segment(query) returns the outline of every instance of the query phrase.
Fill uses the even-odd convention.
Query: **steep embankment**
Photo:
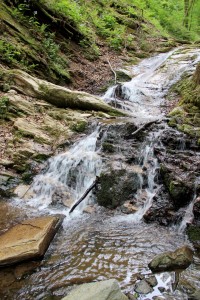
[[[171,97],[179,97],[179,104],[170,114],[171,119],[169,124],[174,127],[177,127],[177,129],[186,133],[193,137],[198,139],[198,143],[200,144],[200,64],[198,64],[195,72],[192,76],[191,74],[186,76],[179,81],[179,83],[174,86],[171,92]]]
[[[79,4],[73,1],[68,1],[64,2],[60,1],[14,1],[5,0],[0,5],[0,33],[1,37],[0,48],[0,52],[1,56],[0,63],[9,68],[19,68],[46,80],[58,83],[67,84],[74,88],[95,92],[101,87],[107,85],[109,80],[113,77],[113,73],[109,65],[109,62],[115,68],[125,62],[134,63],[138,58],[148,56],[156,50],[163,51],[175,43],[167,38],[167,34],[162,33],[151,23],[143,15],[143,10],[139,7],[132,4],[115,1],[93,1],[91,6],[86,2],[81,0]]]

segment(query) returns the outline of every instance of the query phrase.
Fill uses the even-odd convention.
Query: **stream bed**
[[[129,117],[107,120],[100,120],[91,126],[91,133],[82,138],[64,152],[50,159],[42,173],[36,176],[28,196],[22,200],[16,198],[4,203],[0,225],[0,229],[8,228],[12,223],[30,217],[48,214],[61,214],[66,216],[63,225],[55,237],[42,261],[24,263],[20,265],[0,270],[0,299],[40,300],[61,299],[75,285],[83,283],[113,278],[118,280],[123,291],[134,293],[135,282],[142,276],[152,274],[147,265],[155,255],[167,251],[173,251],[179,247],[190,244],[185,233],[177,223],[169,226],[162,226],[156,222],[145,223],[144,217],[153,205],[154,200],[163,188],[160,176],[160,166],[154,150],[165,147],[162,134],[174,134],[175,129],[170,129],[164,119],[165,96],[170,87],[186,72],[191,73],[200,59],[200,52],[196,49],[184,49],[179,49],[144,60],[138,66],[131,68],[130,72],[134,75],[132,81],[112,87],[107,92],[103,97],[105,101],[126,111]],[[116,201],[122,201],[118,197],[124,187],[124,197],[133,202],[136,207],[135,212],[127,214],[121,208],[111,209],[96,205],[96,198],[101,197],[98,192],[89,194],[82,204],[77,207],[73,213],[69,215],[69,209],[65,206],[71,206],[91,185],[97,176],[101,176],[101,172],[114,172],[118,174],[122,169],[127,172],[119,176],[118,180],[130,181],[132,198],[126,194],[127,187],[119,186],[116,192]],[[150,295],[140,295],[138,299],[163,299],[188,299],[188,292],[192,292],[193,287],[200,290],[200,259],[196,256],[193,264],[180,275],[178,290],[173,290],[174,272],[156,274],[158,284]],[[146,123],[150,123],[149,127],[141,134],[136,135],[136,130]],[[184,135],[182,135],[177,151],[184,151],[182,146]],[[183,216],[181,226],[185,226]],[[91,210],[88,214],[88,203]],[[194,154],[199,157],[199,151]]]

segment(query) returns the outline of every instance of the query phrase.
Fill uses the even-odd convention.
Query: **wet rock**
[[[130,293],[128,293],[127,296],[129,300],[136,300],[137,298],[133,295]]]
[[[156,149],[155,153],[160,163],[161,168],[160,172],[163,182],[166,187],[173,202],[173,204],[176,210],[188,204],[192,199],[194,194],[195,188],[196,177],[199,172],[199,157],[196,152],[198,148],[197,142],[193,139],[171,128],[167,128],[167,130],[164,130],[160,137],[162,143],[162,147]]]
[[[200,300],[200,290],[198,291],[197,291],[193,294],[191,296],[190,295],[188,299],[191,300]]]
[[[99,282],[84,284],[78,287],[74,290],[67,296],[62,299],[63,300],[75,300],[79,299],[84,300],[128,300],[128,299],[121,291],[117,281],[113,279],[109,280]]]
[[[158,283],[158,282],[155,276],[150,276],[146,278],[145,277],[146,282],[152,287],[155,287]]]
[[[46,217],[41,217],[24,221],[21,223],[13,227],[0,236],[0,266],[4,266],[14,264],[26,260],[39,258],[43,256],[47,249],[50,243],[58,229],[61,223],[61,216],[48,216]]]
[[[121,211],[126,214],[131,214],[136,212],[137,210],[138,212],[138,208],[135,206],[133,201],[126,201],[121,207]]]
[[[158,287],[158,289],[162,294],[165,290],[165,288],[163,287]]]
[[[33,272],[40,266],[40,262],[27,262],[29,263],[24,263],[17,266],[14,271],[15,278],[18,280],[22,280],[20,279],[24,278]]]
[[[131,172],[127,172],[127,170],[125,169],[116,170],[112,169],[112,170],[106,173],[102,173],[99,178],[98,186],[96,195],[98,204],[102,206],[114,208],[121,205],[127,200],[132,197],[135,192],[136,192],[139,185],[139,179],[137,175],[137,173]]]
[[[33,192],[30,189],[30,185],[27,185],[21,184],[19,185],[15,188],[14,193],[17,197],[25,199],[28,199],[32,197],[33,196]]]
[[[172,252],[168,252],[162,253],[156,256],[148,265],[150,269],[154,272],[165,271],[171,271],[179,269],[185,269],[192,263],[193,259],[193,252],[188,246],[184,246],[182,247],[177,249],[176,251]]]
[[[194,204],[193,210],[194,216],[194,220],[195,218],[196,223],[200,222],[200,195],[196,200]]]
[[[89,205],[87,206],[83,209],[84,214],[85,213],[91,214],[95,213],[96,209],[94,206],[90,205]]]
[[[153,288],[148,284],[146,280],[141,280],[140,282],[136,283],[134,290],[138,293],[141,294],[148,294],[152,292],[153,292]]]
[[[193,244],[199,256],[200,254],[200,226],[195,225],[191,224],[188,224],[187,229],[186,231],[189,239]]]

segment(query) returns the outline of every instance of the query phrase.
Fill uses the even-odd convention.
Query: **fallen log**
[[[83,195],[72,207],[69,212],[70,213],[72,213],[77,206],[84,200],[89,193],[96,185],[98,183],[99,177],[97,176],[95,180],[92,184],[86,191]]]
[[[90,110],[101,111],[109,113],[113,113],[117,115],[123,115],[125,114],[116,109],[111,107],[98,97],[85,92],[77,91],[73,91],[65,87],[60,86],[38,78],[34,77],[23,71],[19,70],[6,70],[0,68],[1,76],[0,86],[4,84],[5,82],[10,85],[10,88],[16,90],[24,95],[37,98],[42,99],[48,102],[57,107],[62,108],[68,108],[86,110]]]

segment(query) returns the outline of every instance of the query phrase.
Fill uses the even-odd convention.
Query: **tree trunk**
[[[200,62],[197,66],[196,70],[194,74],[194,78],[193,76],[194,79],[194,83],[195,81],[196,86],[199,85],[200,85]]]
[[[188,29],[189,25],[189,0],[184,0],[184,23],[183,21],[184,26]]]

